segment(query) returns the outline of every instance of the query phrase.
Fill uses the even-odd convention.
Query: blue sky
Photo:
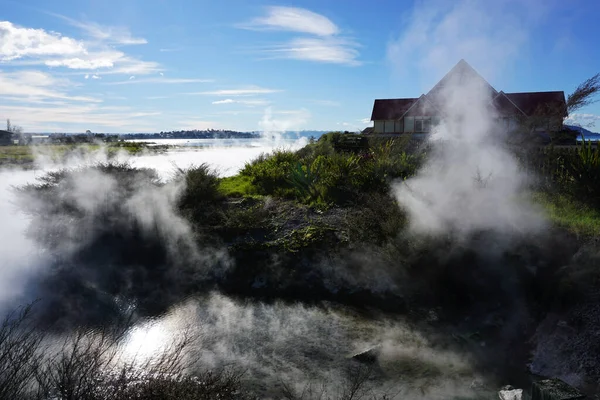
[[[355,130],[367,127],[374,98],[414,97],[426,92],[463,57],[498,90],[511,91],[564,90],[568,95],[580,82],[600,71],[600,2],[593,0],[558,1],[554,0],[435,0],[423,1],[381,0],[376,1],[338,0],[271,2],[248,0],[194,1],[168,0],[0,0],[0,119],[9,118],[29,132],[75,132],[89,129],[95,132],[149,132],[184,129],[289,130]],[[578,111],[572,118],[592,130],[600,130],[600,103]]]

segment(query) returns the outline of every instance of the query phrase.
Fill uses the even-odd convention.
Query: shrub
[[[293,189],[288,179],[290,171],[299,162],[300,158],[295,152],[284,150],[278,150],[270,154],[263,154],[253,161],[246,164],[240,173],[243,176],[248,176],[260,194],[267,195],[273,195],[281,197],[293,197]]]
[[[220,180],[216,172],[209,167],[208,164],[202,164],[198,166],[192,166],[185,170],[178,169],[176,179],[182,179],[185,185],[178,202],[178,206],[182,213],[197,224],[203,224],[215,222],[220,219],[220,213],[217,207],[224,198],[223,194],[220,190]]]

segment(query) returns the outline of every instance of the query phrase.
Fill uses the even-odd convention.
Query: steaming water
[[[221,176],[229,176],[234,175],[248,162],[254,159],[263,153],[281,149],[296,150],[306,145],[307,138],[291,139],[276,138],[274,139],[169,139],[153,141],[158,145],[164,145],[181,146],[182,148],[171,150],[164,154],[146,155],[134,158],[133,162],[136,166],[153,168],[158,170],[162,177],[167,178],[175,166],[183,168],[208,162]],[[145,140],[131,140],[135,142],[148,142]]]

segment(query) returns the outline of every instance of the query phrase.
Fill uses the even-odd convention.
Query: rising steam
[[[433,94],[433,103],[437,104],[443,117],[443,122],[435,128],[430,140],[432,150],[425,165],[416,177],[395,185],[394,192],[409,214],[412,228],[418,233],[432,233],[453,232],[465,234],[483,230],[494,230],[511,233],[536,231],[543,227],[543,216],[522,196],[528,180],[526,175],[521,171],[517,162],[503,143],[504,135],[497,122],[497,116],[491,106],[491,87],[475,75],[461,78],[460,73],[448,77],[443,86]]]

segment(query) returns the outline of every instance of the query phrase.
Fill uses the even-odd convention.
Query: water
[[[271,152],[275,150],[297,150],[305,146],[308,142],[307,138],[291,139],[277,138],[275,139],[167,139],[152,141],[157,145],[170,145],[179,147],[160,154],[148,154],[137,157],[131,158],[131,162],[136,166],[156,169],[163,178],[167,179],[174,172],[175,168],[187,168],[191,166],[206,163],[216,170],[219,175],[223,177],[235,175],[248,162],[262,154]],[[145,140],[132,140],[132,142],[149,142]]]

